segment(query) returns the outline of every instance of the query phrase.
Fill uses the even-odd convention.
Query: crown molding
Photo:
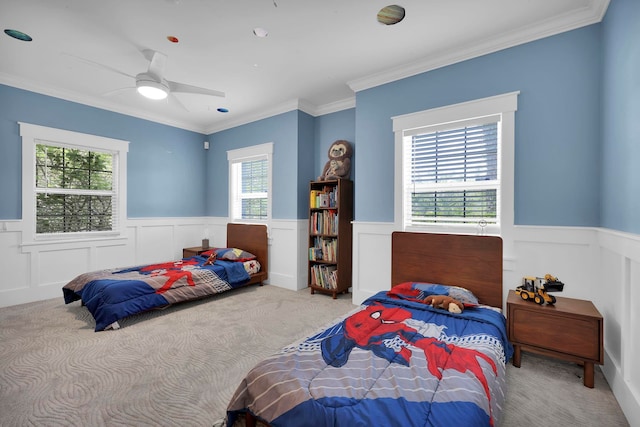
[[[300,110],[314,117],[355,107],[355,97],[354,97],[319,106],[316,106],[309,102],[301,99],[285,102],[268,109],[248,114],[243,115],[235,119],[216,124],[207,129],[207,135],[229,129],[246,124],[295,110]]]
[[[0,72],[0,83],[5,85],[72,102],[117,113],[166,125],[178,128],[203,134],[206,133],[204,129],[182,121],[170,120],[162,116],[147,113],[138,109],[130,108],[125,105],[118,104],[111,102],[106,102],[98,100],[94,97],[85,96],[74,92],[35,83],[4,74]]]
[[[312,116],[317,116],[316,112],[317,108],[315,105],[308,101],[303,99],[298,99],[298,107],[297,109],[306,113]]]
[[[0,83],[12,87],[80,104],[162,124],[206,135],[253,122],[298,109],[315,117],[350,108],[355,107],[355,97],[331,103],[318,107],[305,100],[292,100],[261,111],[242,115],[236,119],[222,122],[207,128],[194,126],[183,121],[171,120],[161,116],[145,113],[139,110],[110,102],[104,102],[73,92],[35,83],[0,73]]]
[[[205,131],[207,135],[250,123],[294,110],[299,109],[299,104],[298,100],[284,102],[267,109],[262,109],[261,111],[244,114],[234,119],[214,124]]]
[[[355,96],[349,98],[337,101],[319,106],[316,108],[314,116],[319,116],[328,114],[348,109],[355,108],[356,104]]]
[[[506,33],[478,42],[473,42],[452,52],[442,52],[429,58],[425,58],[347,82],[348,86],[355,92],[364,90],[433,70],[523,44],[600,22],[606,13],[610,0],[594,0],[590,5],[578,11],[557,16],[544,22],[522,28],[516,31]]]
[[[347,82],[354,93],[446,66],[575,29],[600,22],[605,16],[610,0],[592,0],[590,4],[579,11],[557,16],[544,22],[464,46],[453,52],[445,52],[372,74]],[[206,126],[198,126],[185,121],[176,120],[123,105],[36,83],[0,73],[0,83],[21,89],[145,120],[207,135],[298,109],[315,117],[356,107],[355,96],[319,106],[314,105],[304,100],[293,100],[268,108],[243,114],[236,118]]]

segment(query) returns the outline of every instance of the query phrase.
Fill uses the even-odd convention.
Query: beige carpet
[[[78,302],[64,306],[62,295],[56,299],[0,309],[0,426],[213,426],[224,417],[226,405],[242,377],[256,362],[294,340],[310,334],[335,318],[353,309],[350,295],[340,295],[337,301],[326,295],[310,295],[308,290],[294,292],[271,286],[255,286],[214,297],[132,317],[120,322],[122,330],[95,333],[93,318]],[[595,389],[582,387],[582,369],[575,365],[523,353],[522,368],[508,367],[509,388],[502,426],[624,426],[628,425],[600,370],[596,368]]]

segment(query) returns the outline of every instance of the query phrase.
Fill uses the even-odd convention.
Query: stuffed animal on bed
[[[321,176],[318,177],[318,181],[323,181],[350,177],[352,150],[351,144],[345,140],[338,140],[333,142],[328,151],[329,160],[325,165]]]
[[[217,255],[215,251],[213,251],[203,265],[205,266],[214,264],[217,257]]]
[[[461,313],[464,309],[464,305],[459,301],[449,296],[443,295],[429,295],[424,299],[424,303],[430,305],[435,308],[445,309],[452,313]]]

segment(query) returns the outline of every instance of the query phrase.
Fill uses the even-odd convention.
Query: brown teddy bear
[[[439,308],[447,310],[452,313],[461,313],[464,309],[464,305],[459,301],[449,296],[443,295],[429,295],[424,299],[424,303],[430,305],[435,308]]]

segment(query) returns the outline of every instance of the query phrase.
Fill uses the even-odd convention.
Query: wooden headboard
[[[240,248],[254,254],[261,265],[261,270],[258,274],[254,275],[248,284],[260,283],[268,278],[268,235],[266,225],[256,224],[227,223],[227,247],[233,247]]]
[[[404,232],[393,232],[392,237],[392,286],[405,282],[424,282],[465,287],[476,295],[480,303],[502,308],[503,300],[503,265],[502,238],[493,236],[459,235]]]

